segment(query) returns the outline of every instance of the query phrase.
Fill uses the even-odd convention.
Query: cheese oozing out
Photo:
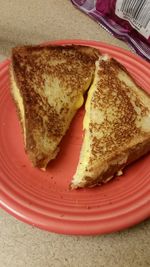
[[[21,97],[20,91],[16,83],[13,72],[11,69],[11,77],[12,89],[12,93],[14,97],[14,99],[16,103],[19,110],[21,121],[23,128],[24,140],[25,145],[26,143],[26,135],[25,120],[25,112],[23,102],[22,95]]]

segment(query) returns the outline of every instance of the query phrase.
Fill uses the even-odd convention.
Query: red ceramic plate
[[[9,62],[8,60],[0,65],[0,201],[1,207],[19,219],[42,229],[59,233],[68,234],[96,234],[113,232],[133,225],[149,217],[150,215],[150,155],[148,155],[126,169],[125,173],[121,178],[116,178],[107,184],[96,188],[71,191],[67,188],[69,184],[77,166],[81,144],[82,128],[82,122],[84,114],[84,108],[79,111],[74,120],[67,134],[64,138],[61,145],[61,150],[56,160],[50,163],[46,172],[44,172],[32,167],[30,162],[24,151],[23,140],[15,108],[10,95],[9,80]],[[147,62],[125,50],[99,42],[89,41],[68,40],[53,42],[53,44],[76,44],[94,46],[100,49],[102,53],[107,53],[121,62],[129,71],[136,80],[144,89],[150,93],[150,66]]]

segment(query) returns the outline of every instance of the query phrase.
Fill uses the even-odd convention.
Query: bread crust
[[[120,176],[119,173],[123,174],[124,170],[124,168],[136,161],[143,156],[147,154],[150,150],[150,137],[143,143],[137,144],[137,145],[131,148],[126,151],[124,151],[123,156],[128,159],[127,160],[126,163],[120,163],[122,164],[116,163],[117,164],[112,163],[111,165],[111,162],[113,162],[117,161],[117,156],[119,160],[119,156],[117,154],[113,159],[112,157],[108,163],[107,161],[108,167],[108,168],[106,172],[101,173],[101,175],[95,179],[93,181],[93,177],[89,177],[89,176],[83,178],[84,182],[82,184],[82,182],[75,186],[75,184],[71,183],[70,188],[73,189],[88,187],[92,187],[99,186],[106,183],[112,179],[116,176]],[[96,173],[96,168],[95,171]],[[85,182],[86,180],[86,184]]]

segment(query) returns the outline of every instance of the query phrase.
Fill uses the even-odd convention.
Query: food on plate
[[[27,46],[14,48],[12,52],[12,63],[10,68],[11,84],[11,92],[18,111],[19,116],[23,131],[25,149],[34,166],[45,169],[49,161],[55,158],[59,150],[59,145],[77,111],[82,105],[84,101],[83,95],[89,87],[92,81],[95,69],[95,62],[98,58],[99,54],[98,50],[94,48],[83,46],[74,45],[60,46],[53,46]]]
[[[71,186],[73,189],[94,186],[103,183],[105,183],[114,177],[114,175],[121,175],[124,167],[131,163],[150,151],[150,96],[139,87],[124,67],[114,59],[110,58],[106,55],[102,55],[96,63],[95,77],[89,90],[86,105],[86,111],[84,119],[84,128],[85,132],[78,165],[77,169],[72,181]]]

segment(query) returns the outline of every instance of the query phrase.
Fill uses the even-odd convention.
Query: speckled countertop
[[[46,232],[25,224],[17,220],[2,210],[0,210],[0,267],[80,267],[126,267],[130,266],[135,267],[150,267],[150,223],[148,220],[134,227],[124,231],[108,235],[94,236],[68,236],[55,234]],[[11,47],[20,44],[34,44],[49,40],[64,39],[80,39],[97,40],[116,45],[124,48],[129,49],[126,44],[114,38],[103,30],[99,25],[73,7],[69,0],[0,0],[0,61],[10,55]]]

